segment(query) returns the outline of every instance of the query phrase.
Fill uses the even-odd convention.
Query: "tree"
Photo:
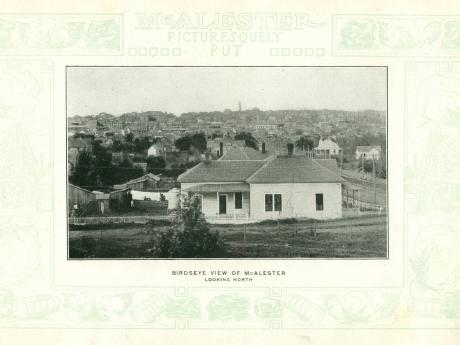
[[[200,152],[204,152],[205,151],[207,147],[207,143],[206,136],[204,133],[200,132],[199,133],[195,133],[192,135],[188,134],[177,139],[174,144],[175,144],[176,148],[182,151],[196,150]]]
[[[96,185],[96,176],[94,172],[94,160],[91,154],[85,150],[78,154],[74,172],[70,178],[70,182],[81,187],[85,188],[89,188]]]
[[[113,146],[112,146],[114,151],[117,152],[121,151],[123,148],[123,144],[120,140],[116,139],[114,140],[113,141]]]
[[[194,133],[191,137],[191,148],[200,151],[198,152],[203,152],[205,151],[207,147],[207,143],[206,136],[204,133],[200,132],[198,133]]]
[[[132,142],[134,137],[133,133],[127,133],[125,137],[126,141],[131,143]]]
[[[138,153],[144,153],[150,146],[151,145],[148,137],[144,137],[140,138],[135,138],[133,143],[134,145],[134,151]]]
[[[259,145],[257,139],[255,139],[251,133],[247,132],[242,132],[235,135],[235,140],[244,140],[245,142],[245,146],[250,147],[256,150],[260,149],[259,148]]]
[[[296,147],[302,150],[312,150],[314,146],[314,143],[312,139],[308,137],[302,136],[295,142]]]
[[[146,159],[147,164],[147,171],[150,173],[157,174],[162,173],[166,165],[165,161],[163,157],[156,157],[151,156]]]
[[[112,161],[111,163],[112,158],[111,153],[107,151],[108,150],[99,145],[94,145],[93,147],[94,161],[94,165],[95,173],[98,182],[95,184],[97,185],[101,184],[107,186],[112,184]]]
[[[117,166],[112,166],[113,184],[123,183],[129,180],[137,178],[144,174],[142,168],[138,167],[133,167],[132,163],[129,159],[125,159]]]
[[[156,257],[167,258],[206,258],[215,256],[216,251],[220,249],[223,245],[218,232],[212,232],[201,211],[201,199],[195,196],[190,197],[185,196],[181,206],[174,211],[172,225],[166,232],[159,233],[153,224],[151,228],[153,234],[151,244],[153,248],[149,251]]]
[[[175,143],[176,148],[180,150],[181,151],[187,151],[190,149],[191,143],[191,137],[188,135],[184,136],[183,136],[175,140],[174,145]]]

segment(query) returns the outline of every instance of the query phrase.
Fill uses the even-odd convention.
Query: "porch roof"
[[[243,183],[232,183],[228,184],[202,184],[193,186],[183,190],[189,192],[199,193],[208,192],[246,192],[250,190],[249,184]]]

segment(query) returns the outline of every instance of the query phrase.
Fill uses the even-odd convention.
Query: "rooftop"
[[[114,187],[116,189],[125,189],[127,185],[135,183],[142,182],[149,180],[160,181],[161,178],[158,176],[154,174],[150,173],[147,174],[142,176],[135,179],[130,180],[125,182],[121,184],[115,184]]]
[[[337,164],[335,160],[316,160],[308,158],[304,156],[272,156],[268,159],[264,160],[220,160],[207,162],[203,162],[179,176],[178,182],[187,183],[237,182],[260,183],[313,183],[344,182],[338,172]]]
[[[265,161],[231,160],[214,160],[209,162],[202,162],[194,167],[185,172],[178,177],[178,182],[184,183],[203,182],[243,182],[258,169],[266,163]]]
[[[342,182],[344,181],[338,173],[337,164],[335,160],[329,160],[326,162],[321,163],[317,160],[311,159],[304,156],[279,156],[274,159],[270,160],[259,170],[246,181],[250,183],[319,183]]]

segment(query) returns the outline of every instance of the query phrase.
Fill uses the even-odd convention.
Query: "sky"
[[[262,110],[303,109],[327,109],[355,111],[372,109],[385,111],[387,107],[387,76],[385,67],[67,67],[67,116],[82,115],[94,115],[104,112],[114,115],[120,115],[127,112],[162,111],[179,115],[186,112],[222,111],[226,109],[237,110],[240,101],[244,110],[256,107]]]

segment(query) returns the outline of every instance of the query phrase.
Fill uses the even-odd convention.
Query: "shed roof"
[[[121,184],[118,184],[114,185],[114,188],[117,189],[126,189],[128,185],[146,181],[149,180],[160,181],[161,178],[158,176],[154,174],[150,173],[147,174],[142,176],[128,181]]]

